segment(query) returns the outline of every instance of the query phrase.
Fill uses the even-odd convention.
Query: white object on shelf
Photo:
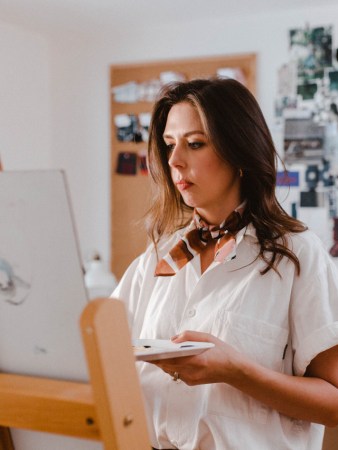
[[[245,85],[246,84],[246,80],[242,70],[240,68],[236,67],[225,67],[223,68],[219,68],[217,71],[217,76],[221,78],[227,78],[234,79]]]
[[[86,272],[84,277],[89,299],[92,299],[100,297],[109,297],[117,285],[117,281],[114,275],[105,268],[100,256],[96,254],[93,259],[93,260],[88,263],[88,268]]]

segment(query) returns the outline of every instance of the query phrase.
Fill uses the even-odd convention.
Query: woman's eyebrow
[[[194,130],[183,134],[183,137],[188,137],[192,135],[199,134],[205,136],[205,132],[200,130]],[[163,133],[163,138],[173,138],[173,136],[167,133],[165,133],[164,135]]]

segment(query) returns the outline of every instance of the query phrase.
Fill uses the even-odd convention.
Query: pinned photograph
[[[292,60],[297,61],[298,69],[298,76],[305,79],[322,78],[324,77],[324,68],[332,66],[332,26],[314,28],[294,29],[290,30],[290,51]]]

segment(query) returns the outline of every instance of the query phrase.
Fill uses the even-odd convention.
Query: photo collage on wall
[[[324,157],[326,125],[331,120],[335,121],[338,117],[338,50],[333,50],[333,26],[322,26],[313,28],[307,27],[289,30],[289,62],[283,65],[278,72],[278,94],[275,105],[275,113],[276,121],[284,124],[284,158],[286,163],[306,162],[320,163]]]
[[[291,59],[297,62],[297,74],[298,78],[297,89],[297,93],[305,100],[313,99],[317,91],[320,84],[319,82],[323,80],[326,74],[325,69],[328,74],[333,72],[338,73],[332,69],[333,56],[332,53],[332,26],[325,27],[298,29],[290,30],[290,49]]]
[[[129,151],[119,153],[118,156],[117,167],[116,172],[120,174],[131,175],[135,175],[138,173],[146,175],[148,173],[147,169],[146,158],[147,151],[146,146],[148,139],[149,128],[151,116],[150,113],[142,113],[140,114],[119,114],[115,116],[115,121],[116,139],[120,142],[146,143],[137,153]]]

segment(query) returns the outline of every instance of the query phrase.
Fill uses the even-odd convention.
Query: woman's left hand
[[[244,356],[242,355],[229,345],[210,334],[192,331],[185,331],[179,335],[172,338],[173,342],[178,343],[186,341],[191,341],[210,342],[214,344],[214,347],[208,349],[197,355],[184,357],[179,357],[162,360],[152,361],[152,363],[158,366],[164,371],[174,377],[174,373],[178,374],[179,378],[188,385],[195,385],[222,382],[231,383],[231,380],[236,376],[237,368]]]

